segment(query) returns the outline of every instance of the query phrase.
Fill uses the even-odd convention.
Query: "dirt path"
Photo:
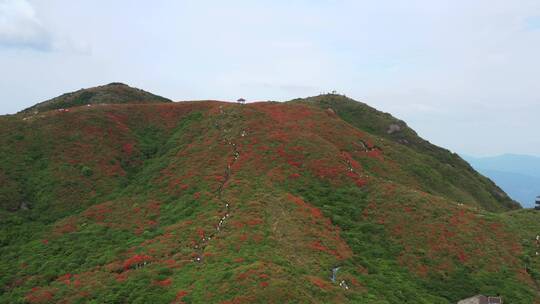
[[[195,253],[194,255],[193,262],[200,263],[204,263],[204,252],[210,241],[218,235],[224,227],[228,218],[231,216],[232,207],[229,201],[223,198],[223,193],[227,183],[230,179],[232,174],[232,168],[237,160],[239,159],[240,155],[237,145],[234,141],[234,138],[227,137],[228,130],[225,129],[221,126],[219,121],[216,121],[215,125],[222,133],[223,140],[225,140],[232,150],[233,158],[232,162],[228,163],[224,173],[224,179],[220,184],[216,192],[216,195],[223,207],[223,215],[215,226],[215,230],[209,234],[204,234],[194,246]],[[337,276],[340,266],[336,266],[331,269],[331,280],[334,284],[338,283]],[[339,286],[348,291],[349,287],[345,280],[339,281]],[[354,172],[354,168],[348,160],[346,163],[348,172]],[[247,135],[244,129],[239,136],[243,137]],[[225,115],[224,111],[220,107],[220,117]]]
[[[222,137],[232,149],[233,158],[232,162],[228,163],[224,171],[224,179],[220,184],[216,192],[217,197],[221,203],[223,210],[222,216],[215,226],[215,230],[211,233],[202,235],[198,242],[194,246],[195,253],[193,256],[193,262],[203,263],[204,252],[210,241],[218,235],[224,227],[228,218],[230,217],[232,208],[230,202],[223,198],[224,189],[232,174],[232,168],[236,161],[239,159],[240,155],[237,145],[232,138],[227,138],[227,130],[221,126],[219,121],[216,121],[215,125],[222,133]],[[224,112],[220,107],[220,118],[226,114]],[[240,136],[244,137],[247,133],[243,130]]]

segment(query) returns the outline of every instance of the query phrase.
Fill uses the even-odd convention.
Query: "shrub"
[[[93,175],[93,170],[90,168],[86,166],[83,166],[81,170],[81,174],[84,176],[89,177]]]

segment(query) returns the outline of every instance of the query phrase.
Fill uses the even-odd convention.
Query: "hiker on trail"
[[[344,288],[344,289],[348,290],[349,288],[345,281],[346,280],[342,280],[340,284],[340,287]]]

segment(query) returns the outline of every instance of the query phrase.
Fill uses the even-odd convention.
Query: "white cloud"
[[[49,50],[52,46],[52,40],[50,35],[38,18],[34,9],[28,1],[24,0],[0,0],[0,47],[19,48],[29,48],[39,50]]]
[[[9,72],[0,73],[0,113],[15,112],[39,101],[68,91],[114,81],[122,81],[174,99],[215,99],[234,100],[240,96],[253,100],[285,100],[335,89],[403,119],[427,139],[448,148],[467,154],[526,153],[538,154],[540,143],[535,129],[540,103],[537,80],[540,63],[537,59],[540,48],[540,2],[536,0],[408,0],[386,1],[350,0],[331,1],[295,0],[230,1],[208,0],[162,0],[149,2],[142,0],[100,0],[84,1],[62,0],[0,0],[0,70]],[[45,50],[49,52],[22,52],[14,47]],[[512,146],[499,138],[512,138]]]

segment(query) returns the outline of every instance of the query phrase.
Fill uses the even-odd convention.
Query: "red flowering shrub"
[[[176,295],[176,299],[178,300],[186,296],[187,294],[188,296],[188,292],[183,290],[179,291]]]
[[[203,239],[205,237],[205,233],[204,229],[199,228],[197,229],[197,233],[199,237],[199,238]]]
[[[84,216],[97,222],[103,222],[105,219],[106,214],[110,213],[112,211],[110,206],[112,202],[106,202],[108,203],[104,203],[96,205],[95,205],[88,209],[83,213]]]
[[[123,282],[127,280],[127,274],[125,273],[119,273],[121,274],[116,274],[115,280],[118,282]]]
[[[70,221],[60,226],[55,227],[54,232],[56,234],[63,235],[63,234],[75,232],[77,230],[77,226],[75,222],[74,221]]]
[[[355,183],[358,187],[362,187],[366,185],[367,183],[366,179],[361,178],[357,178],[359,179],[356,179]]]
[[[25,300],[33,304],[47,303],[51,303],[52,300],[54,296],[54,294],[51,290],[47,290],[40,287],[35,287],[31,289],[31,291],[25,296]]]
[[[143,266],[152,261],[152,257],[143,254],[141,255],[135,255],[128,259],[124,261],[123,266],[124,270],[127,270],[131,268],[137,268]]]
[[[131,143],[125,143],[122,147],[123,152],[128,155],[128,156],[132,154],[133,150],[133,144]]]
[[[489,219],[480,217],[473,209],[452,204],[445,200],[422,192],[418,193],[414,192],[408,194],[415,199],[406,204],[395,200],[396,185],[381,188],[392,190],[385,193],[384,201],[369,204],[362,213],[364,219],[384,226],[394,240],[403,246],[403,250],[398,258],[398,262],[417,275],[424,277],[434,272],[450,273],[459,267],[471,267],[475,265],[489,265],[490,271],[497,271],[502,266],[517,269],[521,267],[518,257],[523,250],[519,242],[508,233],[502,223]],[[436,220],[430,220],[429,214],[438,213]],[[431,262],[426,265],[426,258]],[[400,197],[408,197],[402,193]],[[411,221],[416,224],[410,226]]]
[[[344,151],[342,151],[341,154],[341,156],[347,163],[349,165],[355,170],[360,170],[362,169],[360,164],[355,160],[352,157],[348,152]]]
[[[302,163],[298,161],[289,160],[289,162],[288,160],[289,165],[299,168],[301,167]]]
[[[382,151],[379,149],[375,148],[366,153],[368,156],[374,158],[381,160],[382,160]]]
[[[317,218],[322,218],[323,216],[321,211],[317,208],[310,205],[305,202],[300,198],[289,194],[288,196],[290,200],[296,204],[296,205],[302,209],[309,211],[309,213],[312,217]]]
[[[57,282],[58,281],[65,283],[66,285],[70,285],[71,283],[72,274],[68,273],[64,275],[57,278]]]
[[[181,290],[177,292],[175,300],[171,303],[174,304],[181,304],[186,303],[182,299],[188,295],[188,292],[183,290]]]
[[[315,175],[319,177],[320,178],[332,179],[336,179],[341,173],[345,172],[346,169],[342,167],[338,167],[337,164],[333,163],[330,161],[326,159],[320,159],[312,162],[311,165],[312,170],[314,170]]]
[[[251,219],[247,221],[247,224],[250,226],[255,226],[260,224],[264,221],[260,218],[253,218],[255,219]]]
[[[172,283],[172,278],[168,278],[160,281],[156,281],[153,283],[157,286],[164,287],[170,286]]]
[[[116,126],[120,131],[125,132],[129,131],[129,127],[126,125],[127,117],[127,116],[115,113],[108,113],[107,116]]]
[[[329,283],[317,277],[309,276],[308,278],[311,283],[321,289],[326,290],[330,288],[331,286]]]
[[[301,175],[297,173],[294,173],[290,175],[289,178],[294,179],[299,178]]]
[[[315,241],[310,244],[310,248],[320,251],[325,252],[332,255],[336,255],[337,257],[337,252],[334,250],[332,250],[321,244],[321,241]]]

